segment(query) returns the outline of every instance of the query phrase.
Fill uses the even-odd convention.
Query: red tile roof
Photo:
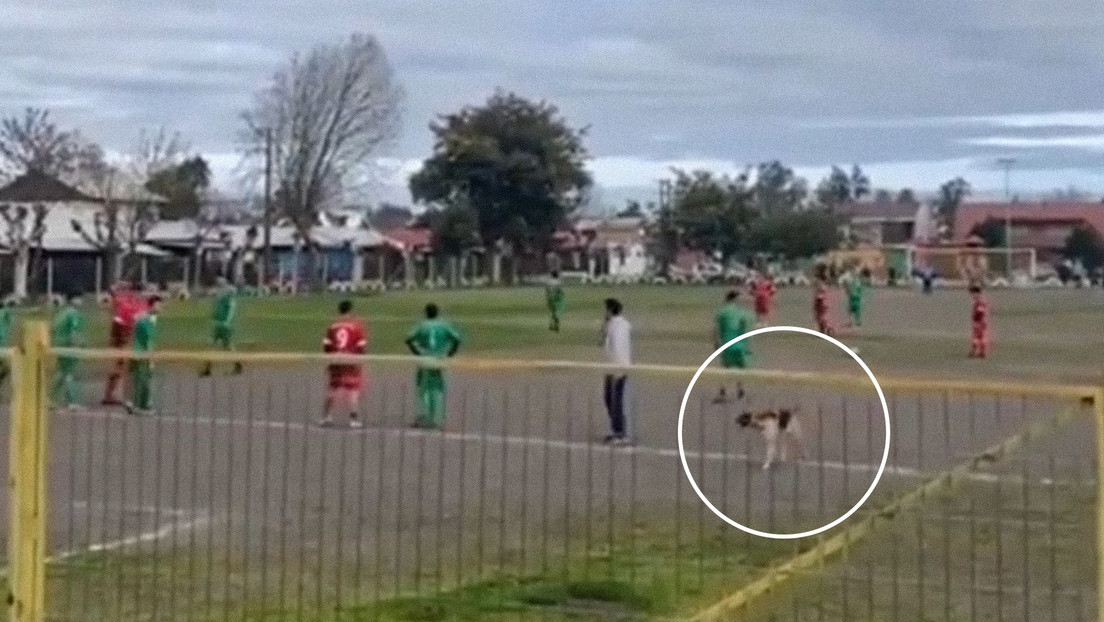
[[[387,239],[402,250],[423,250],[431,248],[433,243],[433,236],[432,232],[429,228],[421,227],[402,227],[385,230],[381,232]]]
[[[1076,226],[1082,224],[1089,224],[1104,236],[1104,202],[1055,202],[1025,203],[980,202],[961,204],[956,214],[954,230],[955,239],[961,241],[967,239],[974,227],[988,219],[1003,220],[1010,217],[1014,228],[1039,227],[1054,225]]]

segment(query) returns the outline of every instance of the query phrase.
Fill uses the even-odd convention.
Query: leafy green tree
[[[496,92],[486,103],[443,116],[430,126],[436,140],[433,153],[411,179],[410,188],[415,201],[428,204],[447,205],[462,199],[477,215],[480,236],[485,246],[495,249],[504,244],[530,244],[543,250],[548,247],[555,232],[580,205],[592,184],[591,177],[584,167],[588,154],[583,143],[585,130],[572,128],[554,105],[544,102],[534,102],[512,93]]]
[[[479,246],[479,226],[477,214],[470,206],[460,203],[430,212],[426,217],[433,234],[435,250],[447,256],[459,256],[471,249]]]
[[[796,175],[793,170],[777,160],[760,164],[757,168],[755,181],[751,188],[751,196],[755,211],[763,215],[769,215],[793,211],[801,208],[808,193],[807,183],[804,179]]]
[[[683,244],[702,251],[719,253],[725,263],[745,248],[748,232],[756,216],[756,212],[752,202],[753,188],[749,186],[747,173],[734,177],[716,176],[706,171],[698,171],[691,173],[675,170],[671,224],[681,235]]]
[[[816,199],[819,204],[828,208],[835,208],[849,201],[852,197],[851,186],[851,177],[839,166],[833,165],[829,175],[821,181],[815,192]]]
[[[1006,225],[1002,220],[994,218],[988,218],[974,226],[970,233],[971,236],[976,236],[981,239],[986,247],[995,248],[1006,246]]]
[[[1065,242],[1063,254],[1069,259],[1079,261],[1086,270],[1091,274],[1104,265],[1104,238],[1094,227],[1087,225],[1080,225],[1072,230]]]
[[[749,247],[754,252],[787,259],[807,258],[824,253],[837,247],[841,240],[840,228],[841,218],[825,209],[811,209],[802,211],[765,216],[756,221],[749,231]]]
[[[167,199],[168,203],[162,206],[160,212],[161,217],[167,219],[193,218],[199,215],[204,201],[204,195],[209,186],[211,175],[209,166],[205,159],[197,155],[178,164],[152,173],[144,185],[146,189]]]

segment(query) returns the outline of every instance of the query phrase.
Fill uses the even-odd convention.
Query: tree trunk
[[[491,285],[495,286],[500,285],[502,273],[502,255],[497,249],[493,249],[490,251],[491,263]]]
[[[21,301],[25,300],[28,295],[28,286],[30,262],[30,249],[22,245],[17,247],[14,259],[14,271],[13,294],[16,300]]]

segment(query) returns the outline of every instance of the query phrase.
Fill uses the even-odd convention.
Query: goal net
[[[1029,248],[928,247],[911,247],[909,251],[909,272],[931,268],[939,278],[954,282],[966,282],[977,280],[988,283],[1002,278],[1011,284],[1031,282],[1036,278],[1036,250]]]

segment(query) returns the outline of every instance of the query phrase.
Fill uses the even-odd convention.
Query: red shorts
[[[769,300],[763,299],[756,299],[754,305],[754,310],[757,315],[762,316],[769,315],[770,311],[770,304]]]
[[[976,341],[987,341],[989,338],[989,327],[985,325],[974,325],[972,328],[972,339]]]
[[[363,389],[364,383],[364,375],[362,367],[357,365],[330,365],[328,369],[330,389],[354,391],[359,391]]]
[[[133,328],[113,321],[110,331],[110,347],[118,349],[128,347],[133,335]]]

